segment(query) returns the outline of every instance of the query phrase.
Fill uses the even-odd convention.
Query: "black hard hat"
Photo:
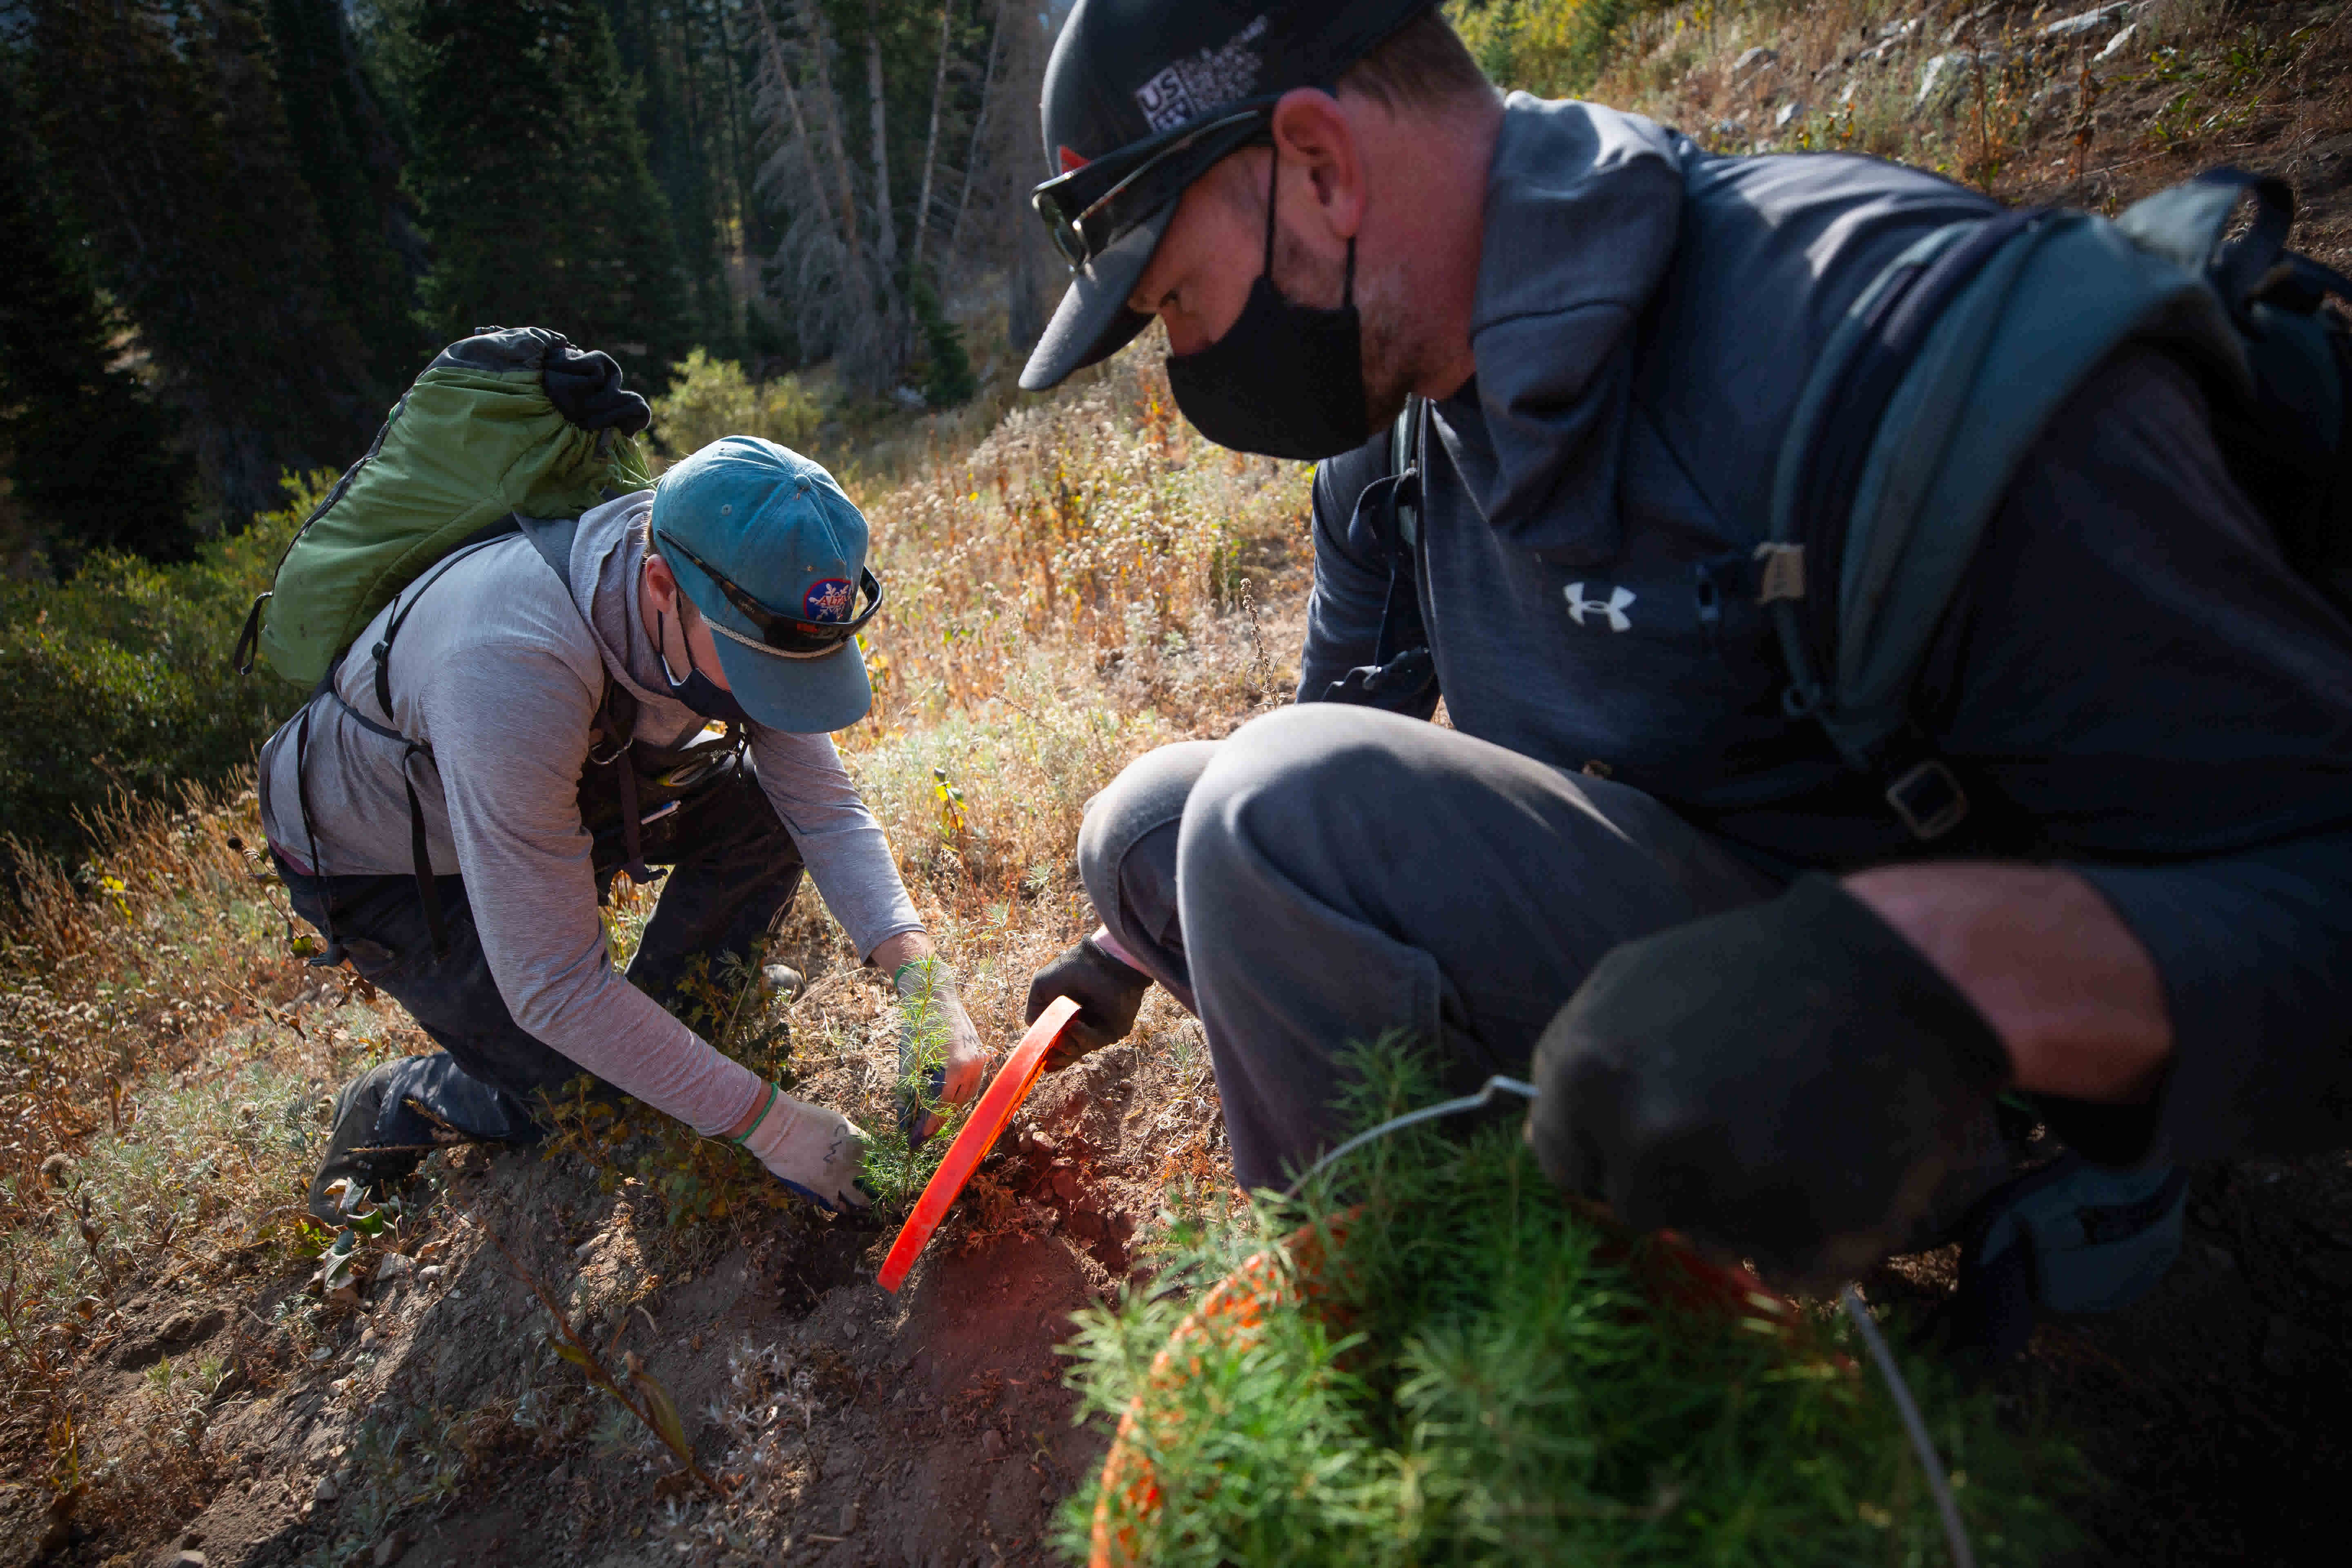
[[[1055,174],[1035,188],[1032,202],[1074,269],[1070,287],[1020,376],[1023,388],[1039,391],[1115,353],[1149,323],[1125,303],[1153,253],[1186,185],[1229,153],[1265,134],[1266,116],[1281,94],[1299,87],[1330,88],[1346,69],[1437,0],[1078,0],[1056,41],[1045,78],[1042,114],[1046,156]]]

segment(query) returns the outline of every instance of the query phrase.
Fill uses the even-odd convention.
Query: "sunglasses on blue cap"
[[[869,622],[883,604],[883,587],[869,567],[861,571],[860,589],[866,602],[862,612],[838,621],[813,621],[771,609],[663,529],[656,529],[653,537],[661,549],[673,550],[711,579],[730,605],[761,632],[758,642],[709,617],[704,617],[713,631],[745,646],[786,658],[818,658],[834,653]]]

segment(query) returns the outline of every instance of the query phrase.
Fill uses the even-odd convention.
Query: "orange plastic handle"
[[[1031,1026],[983,1094],[924,1190],[886,1258],[877,1279],[883,1289],[895,1293],[952,1204],[1041,1075],[1045,1058],[1078,1009],[1078,1003],[1065,996],[1053,1002]]]

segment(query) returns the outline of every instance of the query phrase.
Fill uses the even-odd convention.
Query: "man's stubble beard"
[[[1366,440],[1393,423],[1404,407],[1406,396],[1421,375],[1420,355],[1414,345],[1422,335],[1410,305],[1410,280],[1401,277],[1375,279],[1359,265],[1352,297],[1359,314],[1361,374],[1366,394]],[[1277,230],[1273,280],[1284,299],[1336,309],[1349,293],[1345,261],[1326,259],[1299,246],[1286,230]]]
[[[1369,434],[1382,430],[1399,416],[1418,374],[1409,357],[1407,323],[1400,320],[1400,313],[1382,300],[1360,299],[1359,307]]]

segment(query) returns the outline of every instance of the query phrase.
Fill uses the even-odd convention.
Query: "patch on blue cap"
[[[854,597],[854,584],[846,579],[830,578],[818,581],[809,586],[803,601],[804,620],[821,623],[836,623],[849,619]]]

